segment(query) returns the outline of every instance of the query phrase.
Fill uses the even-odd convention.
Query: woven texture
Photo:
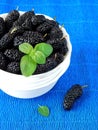
[[[71,41],[73,49],[72,53],[71,62],[70,66],[67,71],[59,80],[53,89],[46,94],[37,98],[33,99],[26,100],[18,99],[11,97],[1,91],[0,92],[0,130],[98,130],[98,0],[65,0],[67,1],[61,0],[41,0],[43,1],[35,0],[0,0],[0,13],[4,13],[14,9],[18,6],[19,10],[26,11],[30,10],[34,8],[35,13],[42,13],[50,16],[51,17],[56,17],[56,19],[60,24],[64,24],[65,27],[70,36]],[[83,96],[75,103],[71,111],[65,111],[62,105],[64,96],[66,92],[72,84],[76,84],[77,83],[84,85],[88,85],[88,87],[83,90],[84,92]],[[50,117],[44,117],[38,114],[37,110],[38,104],[43,105],[47,105],[50,110]]]

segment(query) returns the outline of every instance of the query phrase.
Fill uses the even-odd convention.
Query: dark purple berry
[[[9,60],[10,61],[20,61],[20,60],[23,55],[19,50],[15,49],[6,49],[4,53],[4,54]]]
[[[70,90],[71,94],[72,92],[73,94],[75,98],[75,99],[81,96],[83,91],[81,90],[83,90],[81,85],[77,84],[76,84],[72,86]]]
[[[13,40],[13,36],[9,33],[6,33],[0,40],[0,51],[2,49],[11,47],[13,45],[13,41],[11,40]]]
[[[65,38],[60,39],[58,38],[54,39],[56,38],[45,41],[53,46],[54,53],[55,52],[58,53],[56,52],[63,54],[64,55],[68,52],[67,41]]]
[[[64,59],[64,55],[58,52],[59,53],[55,53],[54,55],[55,61],[58,63],[56,64],[60,64]]]
[[[27,39],[31,39],[31,44],[34,45],[41,42],[44,42],[44,38],[42,34],[38,32],[30,31],[25,31],[23,34],[23,36],[29,38]]]
[[[59,23],[54,20],[52,20],[46,19],[46,21],[51,27],[51,28],[55,27],[59,27]]]
[[[20,26],[15,26],[17,27],[12,27],[9,31],[9,32],[13,37],[14,38],[18,35],[22,35],[23,34],[25,30],[24,27]]]
[[[7,64],[6,59],[6,58],[2,52],[0,52],[0,69],[5,70],[6,66],[6,62]]]
[[[61,48],[62,48],[63,44],[61,40],[62,39],[50,39],[46,41],[48,43],[52,45],[53,46],[53,50],[56,52],[57,51]]]
[[[8,64],[7,69],[8,72],[16,74],[20,74],[20,63],[18,62],[12,62]]]
[[[31,18],[27,18],[22,24],[21,26],[26,30],[33,30],[33,26],[31,20]]]
[[[54,58],[47,58],[46,62],[47,63],[43,64],[37,66],[37,71],[36,69],[35,74],[39,74],[50,71],[51,70],[57,66],[57,63]]]
[[[30,18],[31,19],[34,15],[34,11],[29,11],[27,12],[26,12],[19,17],[17,21],[14,22],[13,26],[21,26],[24,22],[26,19]]]
[[[14,46],[17,47],[21,44],[25,42],[28,42],[27,39],[26,39],[22,36],[16,36],[14,39]]]
[[[59,49],[59,53],[64,54],[62,55],[66,55],[68,51],[68,48],[66,44],[64,44],[62,48]]]
[[[51,29],[51,25],[47,22],[43,22],[45,23],[40,24],[37,28],[36,30],[41,33],[43,34],[48,33],[49,33],[50,29]]]
[[[1,16],[0,19],[0,39],[2,37],[5,32],[5,23],[3,18]]]
[[[19,13],[17,10],[12,10],[14,11],[9,12],[5,19],[5,22],[7,30],[8,30],[12,27],[14,22],[18,19],[20,14]]]
[[[69,110],[71,109],[74,103],[75,99],[72,95],[67,95],[64,100],[63,107],[64,109]]]
[[[39,25],[44,22],[45,22],[46,19],[45,18],[43,15],[34,15],[31,19],[33,27],[35,27]]]
[[[16,38],[15,36],[14,42],[14,46],[17,47],[21,44],[25,42],[26,43],[28,43],[32,45],[35,45],[35,43],[33,39],[33,38],[30,37],[18,36]]]
[[[29,43],[33,46],[37,45],[36,44],[44,41],[44,38],[40,33],[31,31],[27,31],[22,35],[24,36],[19,36],[15,37],[14,42],[14,46],[18,46],[23,43],[25,42]]]
[[[80,97],[82,95],[83,91],[81,85],[77,84],[73,85],[66,93],[65,98],[64,96],[64,101],[63,105],[64,109],[69,110],[71,109],[76,99]]]
[[[23,34],[24,37],[35,37],[33,38],[37,39],[41,38],[41,40],[44,40],[43,35],[41,33],[32,31],[25,31]]]
[[[55,27],[52,28],[49,35],[50,37],[50,39],[62,38],[63,37],[63,33],[61,29],[60,28],[55,26]]]
[[[51,70],[57,66],[57,63],[54,58],[49,57],[48,59],[47,57],[46,65],[45,63],[47,70],[47,71]]]

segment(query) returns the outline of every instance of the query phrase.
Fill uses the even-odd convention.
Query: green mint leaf
[[[53,48],[50,44],[44,43],[40,43],[36,45],[34,49],[35,51],[39,51],[43,52],[43,54],[47,57],[53,52]]]
[[[29,55],[26,55],[22,57],[20,63],[20,67],[21,71],[24,76],[29,76],[33,74],[35,72],[37,65],[32,59]]]
[[[50,114],[49,109],[47,106],[40,106],[39,104],[38,111],[42,116],[47,116],[45,117],[49,116],[49,112]]]
[[[46,60],[46,59],[45,55],[41,52],[40,51],[36,51],[34,55],[31,56],[32,55],[30,55],[34,61],[39,64],[45,64]]]
[[[19,45],[19,50],[24,53],[27,54],[28,54],[32,51],[30,50],[33,50],[33,47],[28,43],[23,43]]]

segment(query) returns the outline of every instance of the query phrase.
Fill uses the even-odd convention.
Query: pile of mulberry
[[[45,16],[40,14],[35,14],[35,12],[33,10],[25,12],[26,13],[20,14],[21,13],[17,10],[12,10],[7,14],[5,18],[0,17],[0,69],[10,72],[10,73],[21,74],[20,67],[20,62],[23,55],[24,57],[24,55],[19,49],[19,45],[21,45],[23,43],[28,43],[32,45],[34,48],[36,45],[36,44],[44,42],[44,43],[51,44],[52,48],[53,46],[53,51],[51,55],[50,56],[46,58],[46,63],[44,64],[39,64],[38,63],[37,68],[34,74],[40,74],[49,71],[53,69],[62,62],[63,62],[65,54],[66,55],[68,51],[68,50],[66,38],[64,38],[63,34],[58,22],[54,20],[49,19]]]

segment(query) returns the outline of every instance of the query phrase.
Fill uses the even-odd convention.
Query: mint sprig
[[[19,45],[19,50],[25,54],[21,59],[20,64],[20,68],[21,72],[24,76],[28,76],[32,75],[35,71],[37,67],[37,64],[44,64],[46,63],[46,59],[53,51],[53,47],[49,44],[45,43],[41,43],[37,44],[33,49],[33,46],[31,44],[27,43],[23,43]]]

